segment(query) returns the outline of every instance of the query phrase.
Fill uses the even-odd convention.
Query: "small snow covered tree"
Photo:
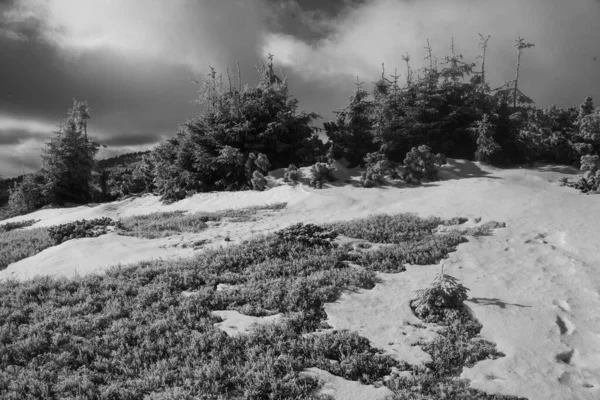
[[[332,172],[334,168],[326,163],[317,163],[312,166],[310,171],[311,175],[310,185],[316,188],[321,189],[324,182],[331,182],[335,181],[335,177],[334,177]]]
[[[423,145],[418,147],[414,147],[406,156],[404,160],[404,165],[406,169],[406,172],[403,178],[409,183],[419,184],[422,178],[433,180],[437,179],[438,169],[437,167],[446,163],[446,159],[444,155],[440,153],[435,155],[431,153],[431,149],[428,145]]]
[[[302,171],[297,168],[294,164],[290,164],[288,168],[285,170],[284,177],[284,182],[289,183],[294,186],[298,184],[299,181],[302,177]]]
[[[475,134],[476,136],[477,149],[475,153],[475,160],[483,162],[490,163],[490,157],[501,150],[500,146],[496,142],[494,138],[495,126],[491,123],[487,114],[485,114],[482,119],[476,122],[472,128],[470,128],[471,132]]]
[[[443,266],[429,287],[415,291],[417,298],[410,303],[413,308],[415,313],[418,317],[426,322],[439,323],[446,323],[455,318],[457,314],[463,306],[464,301],[468,298],[467,292],[469,289],[462,285],[455,277],[444,274]]]
[[[252,179],[251,181],[253,189],[258,191],[262,191],[266,189],[267,181],[263,174],[258,170],[255,170],[253,173]]]

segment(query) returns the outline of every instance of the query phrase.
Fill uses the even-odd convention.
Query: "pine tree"
[[[476,136],[477,149],[475,153],[475,160],[483,162],[490,163],[491,156],[501,150],[500,147],[495,141],[494,136],[495,126],[489,121],[489,117],[486,113],[481,120],[476,122],[472,128],[470,128],[471,132],[475,134]]]
[[[77,203],[90,201],[91,195],[91,186],[92,172],[99,147],[98,143],[88,140],[86,132],[89,115],[89,109],[86,102],[78,102],[75,99],[73,108],[69,110],[67,120],[59,126],[59,130],[55,132],[55,136],[48,141],[42,159],[43,163],[42,172],[45,182],[43,193],[50,203],[63,204],[67,202],[73,202]]]
[[[352,96],[349,100],[349,104],[342,110],[335,112],[337,117],[336,121],[324,123],[325,131],[334,148],[334,154],[335,158],[345,157],[351,167],[361,164],[365,155],[370,152],[375,150],[373,131],[373,122],[371,118],[373,103],[368,99],[369,95],[366,91],[362,89],[362,84],[357,77],[356,89]]]

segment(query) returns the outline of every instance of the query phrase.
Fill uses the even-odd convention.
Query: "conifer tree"
[[[74,101],[74,106],[68,112],[66,121],[59,126],[59,130],[55,132],[55,136],[48,141],[42,158],[43,164],[41,171],[45,181],[43,192],[44,197],[51,203],[63,204],[65,202],[73,202],[77,203],[89,201],[91,196],[91,181],[95,158],[99,148],[98,143],[88,140],[86,132],[87,128],[87,121],[90,117],[88,103]]]
[[[334,149],[334,156],[337,158],[345,157],[351,167],[361,164],[365,155],[375,149],[375,145],[373,139],[373,123],[371,116],[373,106],[372,102],[368,99],[368,93],[362,89],[362,84],[357,77],[356,89],[349,101],[348,105],[340,111],[335,112],[337,117],[336,121],[324,123],[325,131],[329,139],[333,143]]]
[[[500,146],[495,142],[494,135],[495,126],[489,121],[489,117],[486,113],[481,120],[476,122],[472,128],[470,129],[476,136],[477,149],[475,153],[475,159],[478,161],[489,163],[492,155],[496,153],[500,150]]]

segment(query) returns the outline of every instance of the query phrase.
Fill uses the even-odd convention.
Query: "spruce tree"
[[[500,150],[500,146],[495,142],[494,136],[495,126],[489,121],[489,117],[486,113],[481,120],[476,122],[472,128],[470,128],[471,132],[475,134],[476,137],[477,149],[475,153],[475,159],[478,161],[488,163],[491,161],[491,156],[498,152]]]
[[[55,136],[48,141],[42,157],[43,164],[41,172],[44,178],[45,184],[43,190],[44,197],[51,203],[60,204],[67,202],[81,203],[89,201],[91,197],[91,186],[92,172],[99,147],[98,143],[91,141],[87,138],[87,122],[90,117],[87,103],[74,100],[74,106],[68,112],[66,121],[59,126],[59,130],[55,132]]]
[[[375,150],[376,146],[374,142],[372,114],[373,103],[368,99],[369,95],[366,91],[362,89],[362,84],[357,77],[356,89],[349,100],[349,104],[342,110],[335,112],[337,117],[336,121],[324,123],[325,131],[329,139],[333,144],[335,158],[345,157],[348,162],[350,167],[354,167],[362,163],[363,159],[366,154]]]

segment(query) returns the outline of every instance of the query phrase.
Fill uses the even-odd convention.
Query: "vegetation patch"
[[[32,256],[54,245],[54,241],[50,236],[46,228],[33,228],[35,229],[24,230],[18,229],[6,231],[0,231],[0,270],[6,269],[10,264]]]
[[[0,225],[0,233],[31,226],[38,222],[39,222],[39,220],[31,219],[30,220],[26,220],[14,222],[10,222]]]
[[[323,327],[323,303],[336,300],[341,290],[350,286],[369,288],[374,285],[376,271],[348,266],[350,256],[343,247],[331,245],[332,226],[296,225],[280,232],[252,239],[231,247],[209,250],[191,259],[143,262],[127,268],[113,268],[104,275],[91,275],[70,280],[42,278],[20,283],[11,280],[0,284],[0,397],[8,399],[47,398],[165,399],[218,398],[258,399],[269,398],[309,398],[319,382],[300,374],[307,367],[317,367],[339,376],[367,384],[382,382],[395,369],[408,370],[409,366],[384,355],[370,346],[368,340],[348,331],[335,331],[317,335],[306,334]],[[248,315],[260,316],[284,313],[284,322],[257,327],[247,335],[231,337],[214,326],[220,319],[212,314],[212,310],[235,310]],[[413,229],[406,242],[431,235],[431,221],[405,216],[389,217],[386,233],[379,234],[374,230],[364,235],[400,241],[392,227],[409,220]],[[445,383],[455,388],[466,384],[452,381],[442,375],[431,375],[431,388]],[[397,379],[388,381],[388,385],[399,393],[405,389],[418,396],[423,390],[402,386]],[[368,227],[375,223],[366,219],[356,223]],[[227,290],[217,290],[220,284],[229,285]],[[183,291],[194,292],[194,296],[182,296]],[[346,230],[356,229],[350,221]]]
[[[60,244],[66,241],[73,239],[91,237],[97,237],[107,233],[109,226],[115,226],[117,223],[110,218],[104,217],[91,220],[80,220],[64,224],[53,226],[47,229],[49,235],[53,240],[56,245]]]
[[[443,267],[429,287],[417,291],[415,300],[410,303],[416,316],[426,322],[437,323],[445,327],[438,331],[439,335],[433,342],[418,343],[422,349],[431,355],[432,361],[425,367],[413,367],[411,377],[392,376],[387,385],[395,392],[393,399],[438,399],[442,398],[468,400],[483,399],[489,400],[514,399],[516,397],[483,393],[468,387],[468,381],[456,379],[462,371],[463,367],[471,367],[478,361],[502,357],[505,355],[498,351],[495,344],[478,337],[482,327],[464,308],[464,300],[468,299],[467,290],[455,277],[444,274]]]
[[[162,212],[145,215],[134,216],[121,219],[117,224],[119,234],[153,239],[185,233],[198,233],[208,228],[207,222],[217,222],[225,220],[232,222],[249,222],[258,220],[265,212],[282,210],[286,205],[286,203],[276,203],[268,205],[226,210],[214,212],[203,212],[187,214],[183,211]]]

